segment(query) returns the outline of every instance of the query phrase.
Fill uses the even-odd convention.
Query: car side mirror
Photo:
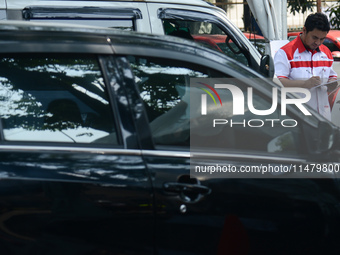
[[[317,141],[316,146],[316,152],[322,153],[327,151],[330,150],[333,145],[334,141],[334,130],[330,123],[322,121],[320,121],[318,125]]]

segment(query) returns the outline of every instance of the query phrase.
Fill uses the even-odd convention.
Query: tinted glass
[[[242,52],[226,33],[218,26],[211,22],[191,21],[176,19],[164,19],[163,22],[164,33],[167,35],[176,36],[195,41],[205,46],[216,50],[223,53],[245,65],[249,65],[248,61],[246,57]]]
[[[231,83],[242,91],[245,97],[244,104],[245,114],[241,116],[232,114],[233,95],[225,89],[216,89],[220,95],[223,103],[223,108],[215,107],[216,102],[209,100],[208,109],[212,106],[211,116],[216,116],[216,119],[226,118],[229,122],[214,129],[201,129],[201,116],[199,112],[201,108],[201,95],[205,93],[202,89],[190,87],[190,78],[230,78],[226,75],[206,67],[168,59],[141,58],[129,57],[135,76],[136,81],[147,112],[155,145],[180,146],[189,147],[195,139],[194,147],[207,146],[211,149],[221,149],[247,151],[255,151],[290,154],[302,153],[304,149],[300,146],[302,137],[300,126],[295,123],[289,115],[282,116],[279,105],[271,115],[259,116],[250,112],[247,103],[248,92],[247,88],[256,83],[256,79],[246,79],[242,81],[238,79],[229,79]],[[252,94],[254,109],[264,111],[272,108],[272,99],[254,90]],[[197,93],[197,100],[193,100],[192,93]]]
[[[189,135],[190,131],[189,112],[189,98],[190,78],[224,77],[221,73],[211,70],[207,68],[182,62],[165,59],[143,58],[129,57],[130,62],[134,72],[136,81],[147,112],[154,140],[157,145],[166,145],[189,146]]]
[[[298,118],[293,118],[290,114],[286,115],[282,115],[280,104],[271,97],[279,98],[273,91],[271,96],[262,94],[252,87],[259,82],[255,79],[233,79],[216,79],[204,80],[200,79],[192,80],[191,87],[191,104],[190,119],[191,141],[190,145],[192,150],[203,150],[207,148],[211,151],[214,149],[218,151],[231,150],[229,151],[251,152],[280,153],[294,155],[297,153],[303,153],[302,142],[303,137],[301,131],[302,126]],[[217,88],[215,84],[221,84],[228,87]],[[202,109],[202,102],[205,102],[204,112]]]
[[[262,55],[266,54],[265,53],[265,40],[261,39],[249,39],[249,40],[261,54]]]
[[[115,127],[107,93],[96,56],[62,55],[49,55],[37,54],[35,55],[10,55],[0,56],[0,114],[2,121],[4,137],[6,141],[29,141],[52,142],[83,143],[103,143],[107,142],[118,143],[115,134]]]

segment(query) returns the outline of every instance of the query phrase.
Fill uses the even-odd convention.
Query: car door
[[[325,148],[329,147],[332,129],[329,123],[324,123],[315,116],[304,116],[297,107],[288,106],[286,114],[282,114],[280,105],[266,117],[250,113],[246,100],[242,103],[247,111],[243,116],[232,113],[233,96],[226,90],[216,90],[225,108],[220,108],[220,103],[210,88],[215,84],[208,84],[209,78],[219,81],[223,78],[247,95],[248,87],[254,88],[252,98],[256,110],[269,110],[273,104],[271,90],[277,86],[260,79],[250,78],[250,73],[237,66],[230,64],[231,69],[220,67],[206,58],[202,59],[184,54],[177,57],[175,53],[168,54],[164,53],[150,57],[140,53],[128,56],[148,119],[152,140],[144,141],[143,157],[151,177],[155,194],[157,250],[159,254],[297,254],[320,252],[333,252],[337,250],[338,223],[339,185],[332,172],[315,176],[311,172],[311,167],[339,167],[339,163],[334,163],[328,154],[321,153],[316,137],[322,141]],[[206,94],[214,110],[212,117],[223,122],[216,130],[212,130],[212,122],[201,122],[201,94]],[[291,177],[292,172],[301,173],[303,178]],[[193,88],[190,80],[195,82]]]
[[[78,54],[68,53],[60,44],[58,48],[62,53],[44,53],[40,47],[39,53],[23,52],[27,48],[22,41],[21,53],[0,53],[1,119],[0,172],[0,241],[3,254],[153,254],[153,209],[151,185],[137,142],[132,123],[132,117],[127,110],[125,94],[121,92],[122,80],[117,76],[116,63],[109,55],[101,56],[92,52],[89,45],[78,46]],[[116,85],[114,89],[109,86],[113,81]],[[109,67],[110,74],[105,73]],[[81,54],[83,47],[87,49]]]

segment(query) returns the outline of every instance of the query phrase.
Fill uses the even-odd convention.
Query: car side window
[[[216,119],[224,118],[227,123],[222,124],[215,128],[205,129],[206,125],[200,125],[202,119],[200,114],[202,89],[190,87],[190,80],[197,78],[226,78],[243,92],[247,98],[247,87],[251,87],[253,80],[247,82],[234,79],[207,67],[175,60],[156,58],[134,57],[130,56],[129,60],[134,73],[136,82],[148,116],[154,143],[159,149],[163,146],[180,146],[188,149],[191,146],[209,146],[209,148],[218,150],[223,149],[232,150],[266,152],[272,153],[295,154],[304,151],[300,146],[302,137],[299,126],[293,127],[295,123],[285,119],[292,119],[288,116],[281,117],[280,106],[274,112],[267,116],[258,116],[250,112],[245,99],[245,114],[241,116],[232,114],[233,97],[226,89],[216,89],[221,96],[224,108],[216,108],[214,100],[209,102],[214,110],[211,116],[216,115]],[[253,98],[254,106],[257,110],[266,110],[271,108],[272,104],[271,99],[254,90]],[[192,100],[197,95],[197,100]]]
[[[212,22],[206,21],[206,22],[190,20],[180,19],[162,19],[164,31],[165,34],[168,35],[180,37],[191,40],[218,51],[225,54],[230,57],[245,65],[249,65],[248,60],[245,54],[241,51],[230,37],[216,24]]]
[[[190,117],[189,111],[190,97],[189,93],[190,85],[190,78],[198,78],[223,77],[223,74],[202,66],[168,59],[137,57],[129,56],[128,58],[134,73],[136,82],[147,113],[154,141],[156,145],[164,145],[189,146],[190,128]]]
[[[245,152],[258,152],[295,155],[305,153],[305,148],[302,147],[303,136],[299,124],[299,119],[294,118],[288,113],[285,115],[281,114],[281,106],[272,99],[272,95],[265,95],[261,93],[253,87],[257,82],[260,87],[263,82],[252,79],[240,79],[231,78],[220,80],[206,80],[205,84],[210,86],[206,86],[199,80],[191,82],[198,85],[191,88],[191,110],[190,114],[191,122],[191,127],[190,142],[191,149],[198,149],[207,148],[218,151],[225,150]],[[206,112],[202,114],[202,95],[206,95],[207,99],[204,107]],[[216,87],[215,84],[219,84],[221,88]],[[217,99],[213,100],[218,95],[220,102]],[[214,92],[211,88],[215,88]]]
[[[81,55],[45,54],[7,54],[0,56],[0,114],[4,139],[10,141],[51,142],[80,143],[108,143],[117,144],[116,130],[106,88],[97,57],[89,55],[85,57]]]
[[[260,53],[261,55],[265,55],[265,46],[266,44],[265,39],[256,39],[250,38],[249,40],[255,47]]]

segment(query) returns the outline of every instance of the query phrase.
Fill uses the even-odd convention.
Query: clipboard
[[[337,84],[337,86],[330,92],[328,92],[328,96],[329,96],[335,92],[340,86],[339,82],[340,80],[340,78],[338,78],[338,79],[330,81],[330,82],[323,83],[319,85],[315,86],[309,89],[315,89],[319,87],[326,86],[327,86],[336,82]]]

